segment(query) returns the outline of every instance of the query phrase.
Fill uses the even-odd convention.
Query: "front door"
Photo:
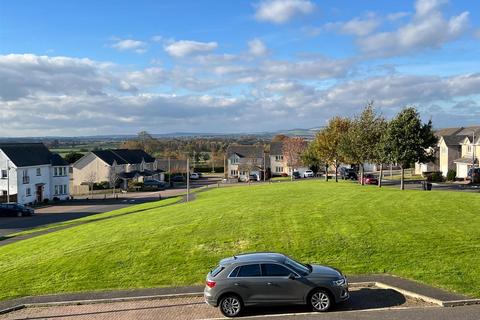
[[[38,185],[37,187],[36,185],[36,199],[38,203],[41,203],[43,200],[43,187],[42,185]]]

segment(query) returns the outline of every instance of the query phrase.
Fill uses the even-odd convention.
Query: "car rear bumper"
[[[207,304],[213,306],[213,307],[217,307],[218,306],[217,301],[213,295],[206,289],[204,291],[204,299]]]

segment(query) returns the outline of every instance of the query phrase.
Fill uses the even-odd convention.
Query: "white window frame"
[[[36,176],[41,176],[41,168],[36,168]]]
[[[32,188],[28,187],[26,189],[26,195],[27,197],[31,196],[31,189]]]

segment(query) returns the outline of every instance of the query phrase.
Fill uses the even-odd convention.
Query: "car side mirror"
[[[290,280],[295,280],[296,278],[296,276],[292,273],[290,273],[288,277]]]

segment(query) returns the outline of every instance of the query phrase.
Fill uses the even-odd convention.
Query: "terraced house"
[[[46,146],[42,143],[2,143],[0,146],[0,195],[2,201],[7,201],[7,197],[11,202],[17,202],[21,204],[30,204],[43,202],[56,199],[63,200],[68,198],[69,194],[69,176],[68,163],[57,154],[50,152]]]

